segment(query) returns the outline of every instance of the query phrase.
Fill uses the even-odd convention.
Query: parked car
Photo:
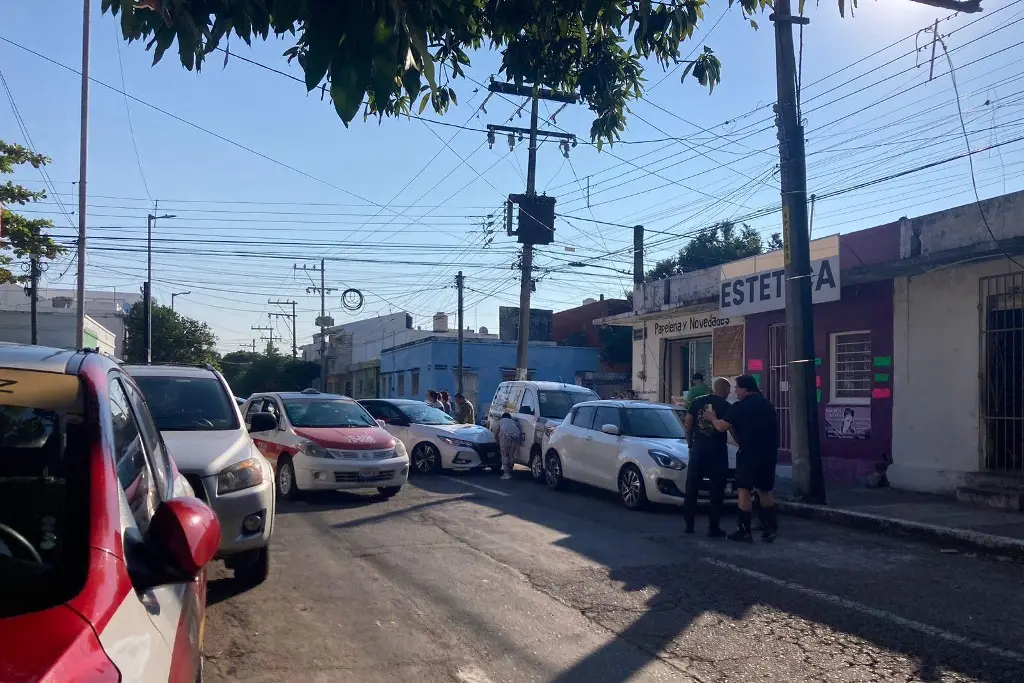
[[[599,400],[599,396],[591,390],[581,386],[554,382],[530,381],[507,381],[499,385],[488,409],[487,427],[496,435],[497,426],[502,414],[507,411],[516,420],[523,432],[525,438],[514,459],[516,463],[529,466],[534,479],[539,482],[544,480],[544,459],[542,455],[546,450],[546,442],[555,428],[566,416],[575,404],[587,401]]]
[[[247,400],[236,396],[233,396],[234,400],[236,404],[236,405],[240,407],[245,405],[246,401]]]
[[[214,368],[164,365],[127,365],[123,368],[132,375],[142,390],[154,419],[177,466],[192,486],[197,496],[209,504],[217,514],[224,533],[217,555],[241,582],[252,585],[262,583],[268,577],[270,565],[269,545],[273,530],[275,505],[274,472],[247,432],[239,410],[225,380]]]
[[[135,382],[111,359],[98,353],[0,343],[0,575],[4,599],[0,600],[0,677],[6,683],[202,681],[202,641],[206,602],[205,565],[213,559],[220,541],[220,527],[215,513],[197,498],[172,461]]]
[[[685,412],[676,406],[640,401],[594,401],[578,404],[552,433],[545,452],[545,477],[550,489],[561,489],[566,479],[617,492],[626,508],[641,509],[648,501],[678,505],[683,503],[689,453],[684,430]],[[733,495],[736,447],[730,443],[726,495]],[[706,477],[699,491],[707,495],[708,483]]]
[[[279,392],[255,394],[249,398],[244,409],[245,421],[258,448],[275,466],[278,495],[295,500],[308,490],[345,490],[375,488],[385,498],[396,495],[409,478],[409,458],[404,444],[386,431],[359,403],[348,397],[308,389],[301,392]]]
[[[490,430],[477,425],[458,424],[455,419],[443,412],[420,401],[397,399],[367,399],[360,402],[374,418],[383,421],[385,429],[404,445],[410,456],[411,471],[423,474],[440,472],[446,469],[466,470],[487,467],[500,472],[500,454],[496,440]]]

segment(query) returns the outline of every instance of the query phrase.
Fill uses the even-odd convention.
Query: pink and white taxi
[[[0,586],[0,681],[7,683],[147,683],[151,682],[192,683],[202,680],[202,644],[206,602],[205,565],[216,555],[221,530],[215,513],[196,497],[169,457],[139,389],[113,360],[96,353],[0,343]]]
[[[242,409],[250,434],[260,451],[275,465],[278,495],[294,501],[306,490],[343,490],[376,488],[385,499],[394,496],[407,483],[410,459],[403,443],[395,438],[357,402],[348,397],[307,389],[300,392],[281,392],[253,394]]]

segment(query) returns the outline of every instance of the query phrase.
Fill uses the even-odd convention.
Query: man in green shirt
[[[685,404],[689,406],[694,400],[703,396],[710,395],[712,392],[705,382],[703,374],[698,372],[693,374],[692,379],[692,386],[686,393],[684,397]]]

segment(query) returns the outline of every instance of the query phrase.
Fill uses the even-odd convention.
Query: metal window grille
[[[980,344],[980,413],[982,469],[990,472],[1018,476],[1024,475],[1024,373],[1024,272],[980,278]]]
[[[870,401],[873,378],[873,370],[870,331],[856,331],[854,332],[836,333],[832,335],[832,375],[831,388],[833,400]]]
[[[404,397],[405,393],[405,373],[404,372],[397,374],[397,395],[400,397]]]
[[[779,450],[789,451],[791,447],[791,434],[789,414],[790,410],[788,384],[788,362],[785,324],[777,324],[769,327],[769,357],[768,398],[776,408],[779,425]]]

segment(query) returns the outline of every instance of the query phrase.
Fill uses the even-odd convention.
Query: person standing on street
[[[439,400],[439,394],[434,390],[428,390],[425,403],[429,406],[443,410],[443,406]]]
[[[708,395],[712,393],[711,389],[707,385],[703,374],[699,372],[692,374],[691,380],[692,386],[684,395],[684,404],[687,408],[698,398]]]
[[[708,478],[710,503],[708,536],[714,538],[724,537],[725,533],[720,526],[721,513],[728,470],[728,436],[714,427],[708,418],[709,408],[711,414],[726,414],[730,407],[726,398],[731,391],[731,385],[724,377],[714,380],[712,393],[696,398],[689,406],[685,419],[685,427],[689,449],[689,460],[686,478],[684,512],[686,534],[693,534],[699,489],[704,477]]]
[[[738,529],[728,538],[738,541],[752,542],[751,520],[752,514],[752,492],[756,492],[760,501],[759,516],[762,527],[762,541],[772,542],[777,534],[777,510],[774,504],[773,489],[775,481],[779,438],[777,413],[774,407],[760,392],[755,378],[750,375],[742,375],[736,378],[736,394],[739,400],[728,409],[723,418],[719,417],[712,405],[705,410],[705,415],[719,432],[725,432],[731,430],[739,447],[737,456],[736,481],[738,492]]]
[[[519,447],[522,440],[522,431],[516,420],[511,417],[510,412],[503,413],[498,425],[498,438],[501,455],[502,473],[501,480],[510,480],[514,462],[514,456]]]
[[[467,401],[462,393],[455,394],[456,413],[455,418],[459,424],[475,424],[475,411],[473,405]]]

